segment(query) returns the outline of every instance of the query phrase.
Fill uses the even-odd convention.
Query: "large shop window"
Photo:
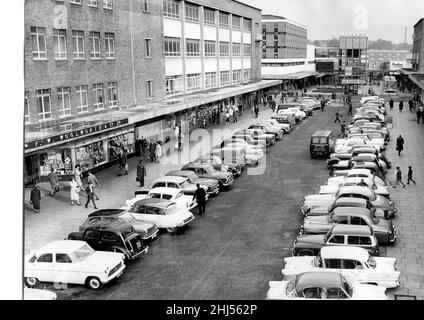
[[[115,137],[109,139],[108,143],[109,147],[109,161],[112,161],[118,158],[120,151],[121,150],[125,150],[126,154],[134,153],[134,132],[129,132],[131,133],[122,134]]]
[[[75,149],[76,155],[76,161],[81,167],[81,171],[86,171],[91,169],[101,164],[106,162],[106,154],[104,150],[104,145],[103,141],[98,141]]]
[[[73,168],[71,158],[71,149],[59,149],[57,150],[50,150],[44,153],[40,154],[40,176],[46,176],[50,173],[52,168],[55,169],[58,175],[64,175],[73,174]]]

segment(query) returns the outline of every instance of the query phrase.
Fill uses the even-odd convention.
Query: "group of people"
[[[395,184],[393,185],[394,189],[396,186],[401,184],[405,189],[406,185],[402,182],[402,172],[399,166],[397,166],[395,172]],[[401,136],[403,135],[399,135],[396,141],[396,152],[397,150],[399,156],[401,156],[402,151],[404,150],[404,146],[405,142],[403,137]],[[407,180],[407,184],[409,185],[411,181],[415,184],[416,184],[415,180],[413,178],[413,173],[412,166],[408,166]]]
[[[150,158],[151,162],[159,163],[163,157],[167,154],[167,142],[170,140],[166,141],[157,140],[155,143],[151,138],[149,143],[144,137],[142,137],[136,140],[136,155],[140,157],[141,156]],[[129,172],[127,167],[126,174]]]

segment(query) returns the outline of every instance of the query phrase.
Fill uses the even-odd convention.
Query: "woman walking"
[[[75,180],[78,185],[82,190],[83,188],[83,187],[81,179],[82,176],[81,169],[80,165],[76,165],[75,168],[74,174]]]
[[[155,149],[155,156],[156,154],[155,161],[157,163],[159,163],[162,157],[162,149],[160,143],[160,141],[157,141]]]
[[[74,201],[76,201],[77,205],[81,205],[80,201],[79,200],[79,191],[81,190],[79,185],[78,184],[75,179],[75,177],[72,177],[72,178],[69,184],[70,184],[71,189],[70,191],[71,203],[72,207],[74,205]]]
[[[32,188],[30,196],[30,202],[33,206],[33,209],[35,213],[39,213],[40,211],[41,193],[38,184],[37,184]]]

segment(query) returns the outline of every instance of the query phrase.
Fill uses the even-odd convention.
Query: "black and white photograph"
[[[0,299],[31,300],[159,300],[165,303],[156,316],[171,319],[204,317],[255,316],[263,306],[254,302],[268,300],[424,300],[424,104],[424,2],[420,0],[82,0],[17,0],[10,11],[2,10],[4,30],[14,41],[5,53],[2,85],[8,97],[3,106],[3,202],[3,228],[10,259],[16,259],[3,274],[7,282],[0,290]],[[190,307],[170,301],[220,301],[221,307]]]

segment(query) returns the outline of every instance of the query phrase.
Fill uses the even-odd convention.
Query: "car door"
[[[79,273],[75,270],[71,259],[68,254],[64,253],[56,253],[53,267],[54,271],[54,281],[57,283],[78,283],[78,279]]]
[[[365,271],[363,266],[361,262],[357,260],[353,259],[343,259],[342,262],[342,275],[351,283],[358,280],[365,280]]]
[[[84,241],[86,241],[93,249],[98,250],[103,250],[103,244],[101,240],[101,236],[99,231],[95,230],[87,230],[84,234]]]
[[[157,213],[157,211],[155,207],[149,207],[145,206],[147,207],[143,207],[142,214],[142,216],[141,214],[143,220],[149,222],[154,223],[160,228],[162,228],[163,222],[162,224],[160,216]]]
[[[53,254],[51,253],[43,253],[45,254],[41,254],[33,264],[33,270],[35,270],[34,275],[40,281],[54,282],[53,265]]]

